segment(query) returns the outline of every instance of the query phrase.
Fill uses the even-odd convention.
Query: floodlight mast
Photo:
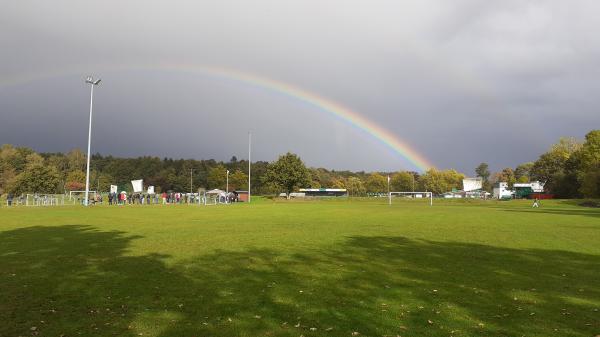
[[[86,78],[85,83],[86,83],[91,85],[90,102],[89,116],[88,139],[87,156],[86,179],[85,199],[84,202],[85,206],[89,206],[89,189],[90,167],[90,161],[91,139],[92,122],[93,108],[93,91],[94,87],[100,83],[101,79],[94,80],[91,75]]]
[[[250,203],[251,199],[251,132],[249,132],[248,135],[248,203]]]

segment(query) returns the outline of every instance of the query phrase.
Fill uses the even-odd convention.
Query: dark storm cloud
[[[0,66],[0,143],[22,144],[43,151],[61,151],[86,146],[89,93],[81,78],[92,71],[104,79],[96,92],[93,151],[124,156],[148,155],[227,159],[234,155],[245,158],[247,130],[254,131],[254,159],[271,160],[284,151],[298,152],[310,165],[359,170],[388,170],[416,168],[369,135],[304,102],[251,85],[192,72],[164,70],[155,65],[168,64],[220,65],[288,82],[348,106],[397,135],[438,167],[459,169],[470,173],[481,160],[499,168],[534,159],[561,136],[581,136],[598,126],[600,42],[594,35],[600,27],[595,15],[600,8],[596,1],[412,1],[223,1],[219,2],[157,1],[17,1],[4,3],[0,16],[0,42],[3,51]]]

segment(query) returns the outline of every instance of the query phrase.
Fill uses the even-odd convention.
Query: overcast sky
[[[438,168],[454,168],[471,175],[475,166],[485,160],[494,170],[534,160],[561,136],[583,137],[588,130],[600,128],[600,38],[600,1],[449,0],[380,1],[318,0],[222,1],[56,1],[0,0],[0,141],[51,152],[87,147],[89,88],[82,80],[89,72],[103,79],[95,92],[92,151],[119,156],[155,155],[163,157],[229,160],[232,155],[247,159],[247,131],[253,132],[253,159],[270,161],[286,151],[298,153],[309,166],[369,171],[413,169],[417,167],[366,133],[305,102],[263,88],[194,71],[172,70],[164,65],[217,66],[259,75],[297,86],[348,107],[396,135]]]

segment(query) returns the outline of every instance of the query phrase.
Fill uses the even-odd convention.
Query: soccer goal
[[[83,203],[83,202],[85,198],[85,191],[69,191],[69,200],[73,202],[73,204],[79,203]],[[89,191],[89,196],[90,200],[95,200],[96,198],[97,192],[95,191]]]
[[[388,194],[389,204],[391,205],[393,196],[409,198],[421,199],[425,199],[427,198],[429,199],[430,207],[433,203],[433,196],[432,192],[389,192]]]

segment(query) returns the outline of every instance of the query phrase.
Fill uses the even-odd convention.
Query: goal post
[[[392,196],[395,195],[404,196],[412,198],[429,198],[429,203],[431,207],[433,204],[433,193],[431,192],[389,192],[388,195],[389,205],[391,205],[392,201]]]
[[[75,203],[77,200],[74,199],[78,199],[81,197],[85,196],[85,191],[69,191],[69,200],[73,202],[75,205]],[[90,194],[94,193],[93,194],[93,200],[95,200],[97,195],[97,191],[94,191],[90,190],[89,193]]]

